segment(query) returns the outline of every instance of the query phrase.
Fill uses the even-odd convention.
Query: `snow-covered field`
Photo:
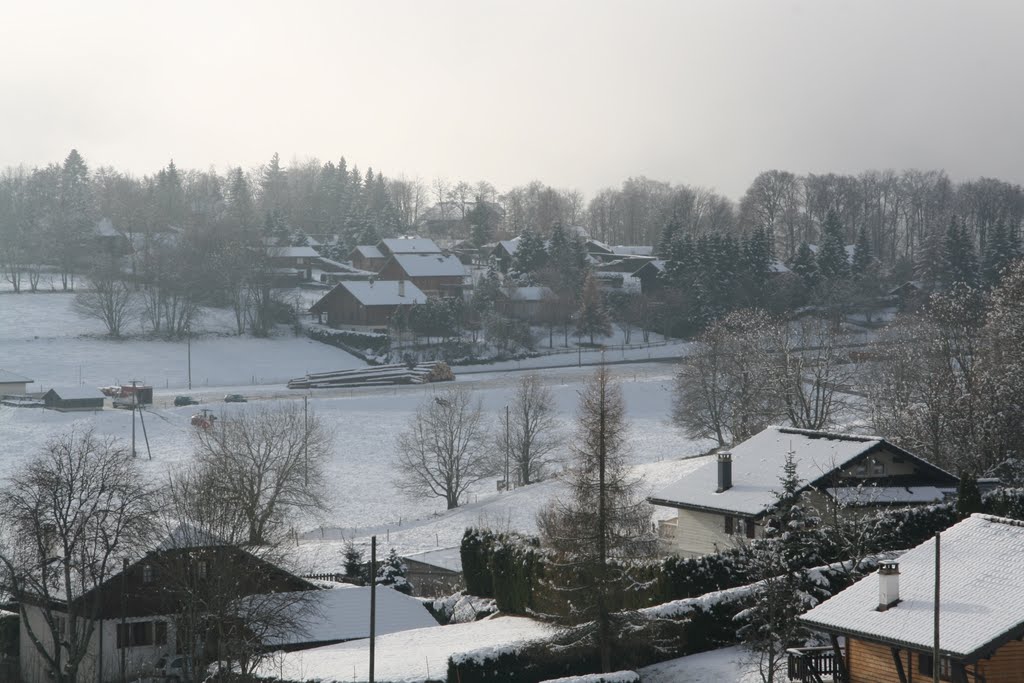
[[[647,683],[760,683],[762,679],[751,659],[750,653],[739,646],[733,646],[667,661],[640,669],[641,680]]]
[[[74,294],[40,293],[0,294],[0,367],[35,380],[30,390],[69,385],[101,386],[136,379],[160,389],[186,389],[188,375],[188,346],[186,341],[133,338],[117,341],[105,337],[105,327],[98,321],[81,317],[73,309]],[[340,349],[289,334],[266,339],[234,336],[233,314],[228,310],[204,309],[191,343],[191,368],[193,388],[281,383],[309,372],[364,367],[365,363]]]
[[[445,676],[448,658],[454,654],[542,638],[551,634],[553,628],[532,619],[517,617],[498,617],[470,623],[411,630],[378,637],[375,646],[375,679],[392,683],[418,683],[428,680],[442,680]],[[365,639],[285,654],[278,654],[258,670],[258,675],[296,681],[316,680],[325,683],[368,680],[369,641]]]
[[[334,448],[325,479],[331,498],[327,513],[303,520],[298,530],[306,532],[295,554],[298,569],[335,572],[340,567],[341,537],[354,537],[366,543],[370,534],[377,534],[382,545],[393,545],[404,554],[457,545],[466,526],[475,525],[534,532],[536,512],[561,490],[559,481],[551,480],[507,493],[497,494],[494,478],[479,483],[470,493],[468,504],[449,513],[441,499],[411,499],[394,488],[395,436],[410,424],[418,405],[444,386],[420,386],[326,390],[310,394],[309,406],[334,432]],[[153,459],[141,462],[151,479],[160,482],[191,454],[193,429],[188,422],[196,407],[175,408],[170,404],[185,376],[185,343],[133,339],[117,342],[102,338],[102,326],[80,318],[71,308],[71,295],[39,293],[17,295],[0,293],[0,367],[50,385],[77,384],[80,366],[83,384],[97,386],[130,379],[147,380],[157,388],[156,405],[143,415]],[[209,311],[204,317],[205,336],[192,340],[193,390],[189,393],[222,415],[300,398],[303,394],[285,389],[282,380],[314,371],[359,366],[362,362],[334,347],[291,336],[263,340],[215,334],[231,327],[229,311]],[[650,488],[660,487],[694,467],[698,462],[681,458],[705,451],[709,444],[690,442],[669,421],[673,364],[639,363],[611,367],[624,392],[631,432],[630,457]],[[111,410],[79,414],[0,406],[0,478],[8,475],[38,450],[48,437],[73,427],[131,439],[131,412]],[[580,389],[593,368],[545,369],[540,376],[554,393],[563,433],[570,439]],[[487,371],[458,377],[477,392],[494,430],[499,412],[511,401],[520,372]],[[225,405],[222,400],[227,387],[248,395],[254,403]],[[141,425],[138,431],[138,451],[146,458]]]

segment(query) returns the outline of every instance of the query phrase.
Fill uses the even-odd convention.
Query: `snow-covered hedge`
[[[346,330],[337,330],[319,325],[311,325],[306,328],[307,336],[313,339],[342,349],[354,355],[371,364],[378,364],[382,361],[377,357],[387,354],[389,346],[389,338],[387,334]]]
[[[637,683],[641,680],[639,674],[634,671],[621,671],[617,672],[600,674],[591,674],[579,676],[572,676],[554,679],[550,679],[543,683]]]

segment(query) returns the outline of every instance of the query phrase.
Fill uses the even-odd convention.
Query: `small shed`
[[[59,387],[52,388],[43,394],[44,407],[64,412],[72,411],[103,410],[105,395],[94,387],[75,386],[75,387]]]
[[[0,395],[24,395],[26,392],[26,385],[32,383],[34,380],[28,378],[0,368]]]
[[[402,558],[407,567],[406,578],[412,588],[413,595],[421,597],[435,597],[449,595],[465,587],[463,575],[460,548],[456,547],[442,548],[405,556]]]

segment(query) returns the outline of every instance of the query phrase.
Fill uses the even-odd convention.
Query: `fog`
[[[1019,34],[1024,5],[1006,2],[608,2],[595,0],[548,2],[435,2],[19,3],[6,6],[0,32],[4,68],[0,77],[0,165],[58,162],[76,146],[93,166],[109,164],[139,174],[152,173],[173,157],[180,167],[257,166],[277,150],[284,160],[340,157],[396,175],[490,181],[502,189],[537,178],[556,186],[592,192],[635,175],[710,187],[736,199],[760,170],[780,167],[796,173],[913,167],[947,169],[955,180],[985,175],[1021,182],[1023,94],[1016,81],[1024,50]]]

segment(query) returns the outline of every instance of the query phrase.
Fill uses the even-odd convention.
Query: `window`
[[[730,535],[734,533],[734,521],[732,516],[726,515],[724,518],[724,527],[725,533]]]
[[[746,538],[750,539],[754,539],[756,534],[755,523],[753,519],[745,519],[745,532]]]
[[[923,653],[919,655],[919,670],[922,675],[927,676],[934,676],[933,659],[932,654],[925,654]],[[948,657],[940,657],[940,667],[939,671],[940,679],[945,680],[952,680],[952,660]]]
[[[155,571],[152,565],[147,564],[143,566],[142,576],[142,580],[144,584],[149,584],[154,582],[155,578]]]
[[[165,622],[146,622],[133,622],[122,624],[117,624],[116,635],[116,645],[118,649],[130,647],[166,644],[167,638],[167,626]]]
[[[207,579],[208,575],[209,565],[208,560],[201,559],[196,562],[196,572],[197,578],[202,579]]]
[[[873,476],[880,476],[885,474],[885,463],[878,461],[873,461],[871,467],[871,472]]]
[[[862,463],[857,465],[854,469],[854,474],[861,477],[866,476],[868,472],[867,465]]]

